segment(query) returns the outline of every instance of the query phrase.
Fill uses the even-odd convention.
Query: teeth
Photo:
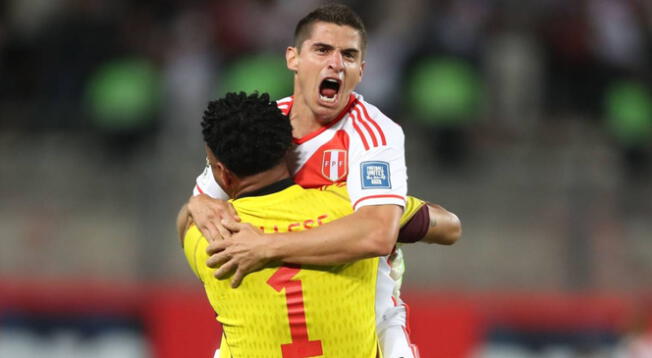
[[[337,95],[336,95],[332,97],[328,97],[321,95],[320,94],[320,99],[326,102],[333,103],[337,99]]]
[[[329,78],[328,78],[324,80],[329,82],[336,83],[337,85],[338,81],[337,80]]]

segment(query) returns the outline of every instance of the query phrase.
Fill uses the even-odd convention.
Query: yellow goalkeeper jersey
[[[213,277],[214,270],[205,265],[207,241],[193,224],[185,235],[184,252],[192,270],[203,283],[206,293],[224,330],[220,358],[242,357],[253,358],[350,357],[375,358],[380,356],[376,331],[374,306],[378,258],[360,260],[349,264],[330,266],[285,265],[266,268],[248,275],[237,290],[230,288],[230,279],[218,280]],[[304,189],[296,184],[265,195],[244,197],[231,201],[242,220],[262,229],[264,233],[298,231],[315,227],[352,213],[351,206],[345,186],[330,186],[317,189]],[[420,200],[409,197],[401,222],[403,225],[424,204]]]

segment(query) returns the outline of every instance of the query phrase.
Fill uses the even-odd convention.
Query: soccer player
[[[336,183],[346,183],[354,213],[341,219],[308,231],[275,235],[273,239],[243,225],[228,224],[237,233],[229,240],[214,240],[222,236],[221,218],[233,215],[233,210],[221,200],[229,198],[215,181],[208,168],[197,179],[195,194],[188,202],[188,209],[200,230],[210,239],[211,266],[222,265],[215,273],[220,278],[233,269],[232,285],[237,286],[244,275],[261,267],[274,259],[285,263],[327,265],[344,263],[363,258],[393,254],[399,230],[399,220],[405,204],[407,181],[404,153],[404,137],[401,128],[353,91],[362,78],[365,63],[366,31],[359,17],[348,7],[341,5],[327,5],[312,12],[298,22],[293,46],[286,49],[287,66],[294,74],[294,95],[280,100],[277,105],[291,120],[295,145],[289,162],[295,182],[304,187],[316,187]],[[406,311],[398,293],[397,278],[401,278],[403,265],[398,250],[390,260],[380,260],[380,272],[378,276],[376,308],[379,334],[385,357],[411,357],[416,356],[405,332]],[[461,226],[455,215],[435,205],[430,205],[422,211],[432,224],[425,239],[429,242],[452,243],[460,236]]]
[[[379,258],[375,257],[335,266],[270,265],[250,275],[238,290],[231,288],[229,280],[217,280],[206,263],[208,242],[185,215],[180,215],[177,224],[187,260],[192,270],[203,283],[207,296],[223,327],[224,333],[219,357],[273,357],[296,358],[321,356],[338,357],[377,358],[379,346],[376,330],[374,303]],[[230,198],[236,211],[243,221],[253,224],[265,232],[282,232],[312,229],[353,212],[344,184],[307,190],[294,184],[284,158],[292,143],[290,122],[266,95],[229,93],[224,98],[210,103],[202,121],[203,134],[211,173]],[[401,220],[404,224],[424,205],[422,201],[409,197]]]

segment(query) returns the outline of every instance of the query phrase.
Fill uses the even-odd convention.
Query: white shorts
[[[384,358],[419,358],[418,348],[410,342],[409,336],[405,326],[407,313],[404,304],[399,300],[399,304],[383,315],[383,320],[377,328],[379,341]]]

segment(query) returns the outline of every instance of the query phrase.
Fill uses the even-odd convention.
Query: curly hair
[[[304,17],[297,23],[294,34],[294,46],[300,50],[302,44],[311,34],[313,25],[318,22],[330,23],[342,26],[346,25],[351,27],[359,32],[361,40],[361,52],[366,53],[367,37],[366,30],[363,21],[348,5],[333,3],[321,6]]]
[[[275,102],[270,101],[269,94],[265,93],[261,94],[255,93],[247,95],[244,91],[239,93],[228,93],[223,98],[209,102],[208,106],[204,113],[201,125],[204,141],[217,158],[221,162],[238,177],[244,177],[256,174],[272,168],[281,162],[292,144],[292,129],[288,117],[282,114]]]

